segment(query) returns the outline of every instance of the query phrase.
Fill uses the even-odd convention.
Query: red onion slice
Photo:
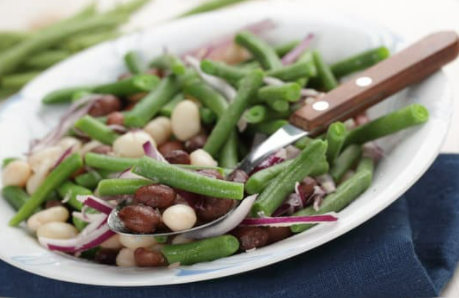
[[[107,126],[109,127],[109,128],[118,133],[125,133],[129,130],[127,128],[121,125],[116,124],[112,124]]]
[[[314,34],[309,34],[302,40],[303,41],[299,44],[282,58],[281,61],[283,65],[287,65],[291,64],[296,61],[309,46],[314,38]]]
[[[328,194],[332,193],[336,191],[336,185],[333,179],[330,174],[324,174],[316,177],[317,182],[321,185],[322,189]]]
[[[269,226],[276,227],[291,226],[297,224],[306,224],[304,223],[310,224],[314,223],[335,222],[338,220],[338,215],[335,213],[327,213],[320,215],[302,216],[280,217],[274,217],[252,218],[247,218],[242,221],[240,225],[251,226]]]
[[[148,141],[143,144],[143,149],[145,153],[145,155],[150,157],[156,160],[168,163],[167,162],[166,160],[153,144],[150,142]]]
[[[69,156],[72,152],[73,146],[70,147],[64,151],[58,159],[53,166],[52,166],[50,171],[54,170],[57,166]]]
[[[113,206],[112,206],[103,200],[100,199],[93,196],[82,195],[78,195],[76,198],[86,206],[90,207],[102,213],[109,215],[111,212],[113,208]]]
[[[200,239],[218,236],[226,233],[230,231],[239,225],[244,219],[250,211],[258,195],[259,194],[255,194],[248,197],[243,200],[237,208],[236,208],[228,215],[221,221],[209,227],[200,230],[188,232],[183,234],[185,237],[193,239]]]
[[[249,176],[259,171],[270,167],[285,161],[285,157],[283,155],[283,153],[279,153],[282,149],[276,153],[269,156],[263,161],[253,170],[252,171]]]

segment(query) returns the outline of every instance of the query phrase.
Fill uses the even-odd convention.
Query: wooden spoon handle
[[[320,133],[332,122],[346,120],[362,112],[391,95],[412,84],[418,82],[436,71],[457,57],[459,53],[459,37],[454,31],[445,31],[429,35],[407,48],[361,73],[352,79],[331,91],[314,104],[305,106],[294,113],[290,118],[290,122],[294,125],[312,133]]]

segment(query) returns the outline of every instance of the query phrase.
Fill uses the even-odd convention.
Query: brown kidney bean
[[[54,207],[62,206],[64,205],[60,202],[62,201],[56,200],[51,200],[46,202],[45,209],[53,208]]]
[[[120,112],[116,111],[111,113],[107,116],[107,125],[124,125],[124,115]]]
[[[95,101],[93,105],[88,112],[88,114],[94,117],[98,117],[107,115],[111,113],[112,112],[121,110],[122,106],[121,100],[118,98],[112,95],[101,95],[100,98]]]
[[[184,147],[182,142],[178,141],[169,141],[159,146],[158,149],[161,154],[165,156],[166,155],[171,151],[178,150],[184,150]]]
[[[318,185],[317,184],[316,180],[310,177],[306,177],[299,185],[300,191],[305,194],[305,198],[309,198],[314,192],[314,187]]]
[[[190,153],[198,149],[202,149],[207,141],[207,135],[203,133],[202,133],[193,137],[187,141],[185,143],[185,150]]]
[[[145,74],[156,75],[160,77],[162,77],[164,75],[162,70],[153,68],[152,68],[145,70]]]
[[[248,180],[249,176],[243,171],[241,170],[235,170],[229,175],[228,180],[231,181],[235,182],[244,183]]]
[[[222,180],[224,179],[223,175],[218,171],[213,169],[202,169],[195,171],[200,174],[208,177],[217,179]]]
[[[201,221],[208,222],[216,219],[224,215],[232,209],[235,200],[217,198],[211,197],[202,197],[202,201],[196,207],[196,212],[197,216]]]
[[[284,239],[289,237],[292,233],[290,227],[267,227],[266,229],[268,233],[268,241],[269,245],[271,243],[277,242]]]
[[[112,147],[108,145],[101,145],[91,150],[90,152],[98,154],[102,154],[106,155],[111,152],[112,152]]]
[[[116,263],[116,259],[119,251],[114,249],[113,249],[101,248],[103,249],[98,250],[95,256],[95,260],[97,263],[109,265],[115,265]]]
[[[148,93],[144,92],[140,92],[142,93],[137,93],[129,96],[127,97],[128,101],[136,103],[138,102],[145,97]]]
[[[164,157],[169,163],[174,164],[190,164],[190,155],[186,152],[182,150],[174,150],[167,152],[164,156]]]
[[[146,249],[147,248],[140,247],[135,250],[134,254],[134,258],[137,266],[142,267],[159,267],[167,265],[167,262],[164,256],[159,252]]]
[[[268,232],[264,228],[260,227],[239,227],[232,232],[235,237],[239,239],[240,245],[240,250],[249,250],[254,248],[258,248],[264,246],[268,243]]]
[[[123,222],[127,228],[133,232],[140,233],[153,233],[161,221],[161,216],[158,210],[148,206],[137,204],[139,205],[133,205],[127,206],[121,209],[118,214],[120,218]]]
[[[175,199],[177,195],[174,189],[166,185],[160,184],[152,184],[154,185],[149,185],[141,187],[135,192],[134,199],[135,203],[141,203],[154,208],[160,208],[162,209],[171,206]]]

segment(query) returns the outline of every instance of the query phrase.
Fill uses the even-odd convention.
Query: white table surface
[[[352,0],[341,1],[337,0],[258,0],[241,4],[231,9],[236,9],[248,5],[260,5],[260,9],[275,2],[281,2],[287,5],[298,5],[306,10],[313,6],[327,7],[334,10],[356,14],[383,24],[409,41],[413,41],[431,32],[445,29],[459,31],[459,0],[388,0],[384,1]],[[71,14],[91,1],[89,0],[74,0],[70,1],[56,0],[0,0],[0,30],[9,29],[25,29],[52,21]],[[159,23],[205,0],[154,0],[137,14],[125,28],[127,30],[149,26]],[[457,93],[459,89],[459,59],[444,68],[452,85],[455,96],[454,110],[455,112],[448,136],[442,148],[442,152],[459,152],[459,114],[457,113],[459,106]],[[459,266],[455,275],[443,292],[443,297],[459,297]],[[122,1],[104,0],[99,0],[100,7],[105,8]]]

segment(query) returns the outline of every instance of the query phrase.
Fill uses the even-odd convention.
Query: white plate
[[[376,107],[371,111],[374,115],[388,112],[411,103],[421,103],[428,107],[432,119],[425,125],[414,128],[379,142],[387,154],[377,167],[374,182],[370,189],[341,213],[338,223],[318,225],[308,231],[267,247],[212,262],[173,269],[126,269],[99,265],[52,253],[39,246],[36,239],[21,229],[8,227],[7,223],[14,213],[4,200],[0,200],[0,258],[12,265],[33,273],[55,279],[71,282],[100,285],[121,286],[136,286],[186,283],[222,277],[247,271],[281,261],[312,249],[334,239],[356,227],[380,212],[406,191],[426,171],[437,155],[448,128],[451,116],[451,103],[450,90],[443,74],[439,72],[426,80]],[[0,158],[20,155],[27,150],[29,140],[44,135],[57,121],[61,108],[41,107],[40,100],[43,95],[56,88],[113,81],[124,69],[122,55],[130,49],[140,50],[148,59],[161,52],[164,46],[175,52],[183,52],[225,34],[231,33],[242,26],[269,17],[277,23],[279,27],[265,36],[271,41],[278,43],[305,36],[308,32],[314,32],[318,38],[313,43],[320,50],[327,61],[332,62],[369,48],[384,44],[394,51],[401,44],[397,36],[375,24],[329,11],[288,9],[284,6],[264,6],[260,5],[243,11],[229,11],[199,16],[175,22],[95,47],[60,64],[30,83],[20,94],[13,97],[0,108]]]

